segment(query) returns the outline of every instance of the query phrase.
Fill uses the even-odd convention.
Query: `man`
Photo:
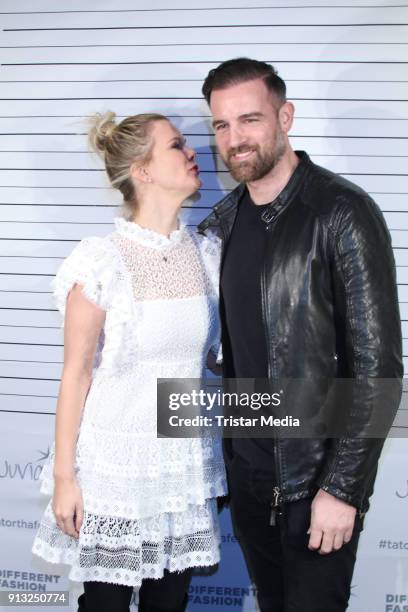
[[[248,438],[225,440],[225,451],[230,485],[232,521],[257,591],[261,612],[343,612],[347,607],[359,535],[372,490],[383,439],[356,436],[357,425],[373,416],[374,379],[399,379],[402,375],[401,336],[393,257],[389,234],[380,211],[369,195],[352,183],[312,163],[305,152],[294,152],[288,139],[295,107],[286,99],[286,85],[271,65],[244,57],[226,61],[207,75],[202,91],[210,106],[218,152],[239,186],[214,207],[212,214],[199,225],[199,231],[217,229],[223,241],[220,288],[224,374],[225,378],[266,378],[271,381],[287,378],[309,380],[352,378],[367,382],[368,392],[361,392],[348,407],[344,437],[295,439],[278,435],[269,439]],[[311,404],[296,396],[292,403],[295,413],[306,416]],[[393,393],[387,406],[391,419],[398,406],[398,393]]]

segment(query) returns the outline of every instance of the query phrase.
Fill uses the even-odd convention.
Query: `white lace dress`
[[[105,237],[84,238],[64,261],[53,282],[54,297],[63,316],[67,294],[75,283],[82,284],[85,296],[107,312],[95,359],[93,380],[85,402],[77,445],[75,471],[83,495],[84,519],[78,540],[66,535],[57,527],[50,500],[33,544],[33,552],[50,562],[70,564],[70,579],[77,581],[102,581],[139,587],[143,578],[161,578],[164,570],[179,571],[191,566],[211,566],[219,561],[219,537],[215,497],[226,494],[225,472],[219,440],[211,438],[173,439],[156,437],[156,379],[160,377],[198,378],[202,376],[208,350],[217,345],[219,330],[217,307],[219,248],[217,240],[196,235],[183,225],[166,237],[119,217],[115,221],[115,231]],[[41,492],[53,495],[53,450],[41,476]]]

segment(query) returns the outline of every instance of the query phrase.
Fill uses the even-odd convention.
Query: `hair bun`
[[[116,115],[113,111],[108,111],[104,114],[98,113],[90,117],[89,122],[90,126],[88,136],[89,144],[92,149],[99,152],[105,152],[107,145],[111,139],[115,129],[116,129],[117,125],[115,121]]]

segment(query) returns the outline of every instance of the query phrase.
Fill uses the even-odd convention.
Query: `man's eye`
[[[224,123],[220,123],[215,126],[215,131],[219,131],[224,129],[226,128],[226,124]]]
[[[175,141],[172,146],[174,147],[172,148],[182,149],[184,145],[183,144],[183,143],[179,141]]]
[[[257,122],[258,120],[258,119],[254,117],[250,118],[252,117],[248,118],[247,117],[246,122]]]

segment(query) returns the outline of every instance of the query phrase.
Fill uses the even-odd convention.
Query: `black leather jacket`
[[[403,376],[401,330],[395,276],[395,267],[390,237],[380,210],[372,199],[359,187],[339,176],[314,164],[305,152],[297,152],[300,161],[287,185],[271,205],[264,267],[261,274],[262,305],[267,341],[269,378],[327,379],[332,378],[379,379],[399,379]],[[383,440],[375,438],[357,438],[353,426],[374,411],[373,393],[363,393],[348,415],[347,424],[351,437],[316,439],[275,438],[274,453],[282,501],[293,501],[313,495],[319,487],[354,506],[363,514],[369,507],[368,499],[372,492]],[[223,255],[233,226],[239,200],[244,190],[244,185],[240,185],[213,208],[213,212],[197,227],[203,234],[209,229],[217,231],[223,241]],[[234,377],[222,297],[220,303],[225,377]],[[392,419],[398,407],[400,394],[392,393],[386,407]],[[302,398],[298,397],[297,413],[302,413]]]

